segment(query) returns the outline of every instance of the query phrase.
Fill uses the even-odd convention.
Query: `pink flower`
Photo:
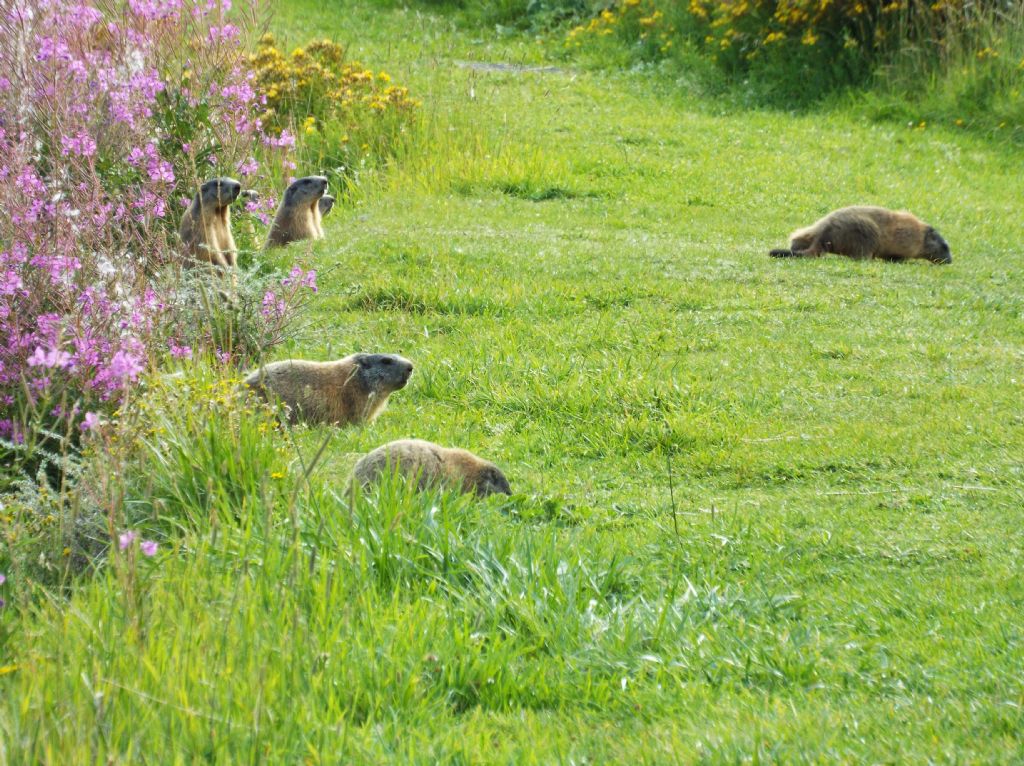
[[[130,530],[119,535],[119,549],[122,551],[126,550],[137,538],[137,533]]]
[[[97,145],[94,139],[86,131],[80,131],[73,137],[64,136],[60,139],[63,147],[62,152],[64,156],[75,155],[86,157],[91,157],[96,153]]]
[[[26,362],[31,366],[41,366],[49,368],[58,367],[69,367],[72,359],[71,355],[66,352],[55,349],[45,352],[41,347],[37,347],[34,352]]]
[[[101,422],[98,414],[94,412],[87,412],[84,417],[83,421],[78,427],[83,431],[88,431],[93,430],[100,426]]]
[[[192,350],[189,346],[185,345],[178,346],[172,340],[169,344],[170,354],[175,358],[179,358],[192,359]]]
[[[143,541],[140,545],[140,549],[145,556],[151,557],[157,553],[158,544],[154,541]]]
[[[132,354],[124,351],[117,351],[110,361],[108,369],[111,376],[120,380],[124,379],[135,380],[144,369],[138,356]]]

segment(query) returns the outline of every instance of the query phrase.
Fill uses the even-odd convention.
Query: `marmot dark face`
[[[325,195],[321,197],[318,203],[321,216],[326,216],[332,209],[335,203],[335,199],[332,195]]]
[[[233,179],[226,177],[221,177],[208,180],[201,185],[199,194],[200,204],[204,207],[222,208],[226,207],[235,201],[241,192],[241,184]]]
[[[941,235],[932,227],[928,227],[924,239],[924,253],[926,258],[934,263],[941,264],[948,264],[952,262],[952,258],[950,249],[947,243]]]
[[[498,494],[511,495],[512,493],[508,482],[502,471],[495,466],[491,465],[481,469],[477,477],[477,482],[475,490],[477,495],[484,496],[492,494]]]
[[[354,360],[359,367],[359,377],[365,385],[368,391],[379,391],[390,392],[401,389],[408,383],[413,371],[413,364],[408,360],[398,355],[390,354],[356,354]]]
[[[284,198],[284,205],[300,207],[304,204],[312,204],[314,200],[319,200],[324,194],[328,187],[328,178],[321,176],[307,176],[294,181],[287,187]]]

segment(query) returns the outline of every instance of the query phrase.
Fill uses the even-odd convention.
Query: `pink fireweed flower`
[[[118,539],[119,543],[119,550],[124,551],[137,539],[137,532],[129,530],[120,534]]]
[[[145,556],[150,557],[156,554],[159,545],[154,541],[143,541],[140,545],[140,549]]]
[[[83,422],[79,424],[79,428],[83,431],[88,431],[96,429],[101,423],[99,415],[94,412],[87,412],[84,417]]]
[[[40,366],[49,368],[60,367],[62,368],[70,366],[72,360],[72,356],[66,352],[56,349],[45,351],[41,347],[37,347],[34,352],[27,361],[30,366]]]
[[[61,138],[62,148],[62,152],[64,156],[75,155],[86,157],[91,157],[96,153],[97,145],[94,139],[86,131],[80,131],[73,137],[64,136]]]
[[[124,379],[135,380],[144,369],[138,356],[124,351],[117,351],[113,356],[109,364],[108,369],[111,376],[117,379]]]
[[[172,357],[177,358],[192,359],[192,349],[186,345],[176,345],[173,341],[169,341],[169,349]]]

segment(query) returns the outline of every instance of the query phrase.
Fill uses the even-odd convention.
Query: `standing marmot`
[[[267,364],[246,377],[246,384],[267,399],[279,398],[288,408],[290,422],[301,420],[312,423],[359,424],[372,422],[384,408],[391,393],[404,387],[412,374],[413,364],[399,355],[357,353],[336,361],[320,362],[301,360],[286,360]]]
[[[319,202],[328,188],[328,179],[322,176],[307,176],[293,181],[287,188],[268,235],[267,247],[282,246],[297,240],[323,238]]]
[[[241,184],[233,179],[221,176],[204,182],[182,218],[179,234],[187,253],[195,259],[223,266],[236,266],[237,250],[231,231],[230,206],[238,197],[241,191]]]
[[[937,231],[908,212],[869,206],[851,206],[834,211],[808,227],[798,230],[791,235],[789,249],[771,250],[770,255],[774,257],[817,257],[827,252],[859,259],[874,258],[897,260],[923,258],[939,264],[952,263],[950,248]]]
[[[424,489],[438,485],[484,496],[497,493],[511,495],[510,486],[502,471],[493,464],[463,449],[447,448],[420,439],[405,439],[391,442],[376,449],[361,458],[354,468],[353,479],[364,487],[378,480],[389,471],[394,471],[409,479],[416,478],[418,489]]]
[[[332,209],[335,203],[335,197],[326,194],[320,198],[318,205],[321,218],[326,217]]]

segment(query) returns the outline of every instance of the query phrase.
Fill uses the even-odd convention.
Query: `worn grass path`
[[[542,44],[465,28],[424,11],[293,0],[282,4],[274,27],[291,44],[326,35],[351,43],[349,55],[390,72],[423,99],[429,151],[411,151],[396,170],[327,221],[327,241],[284,255],[322,270],[312,326],[288,353],[326,359],[361,349],[402,352],[418,370],[374,427],[335,434],[316,474],[316,499],[301,521],[190,534],[151,574],[143,641],[118,604],[118,578],[82,585],[67,612],[45,606],[23,626],[22,672],[2,676],[1,759],[87,763],[98,752],[122,761],[317,763],[1021,762],[1024,701],[1024,585],[1019,572],[1024,522],[1024,184],[1019,153],[958,134],[863,122],[841,112],[800,115],[723,110],[654,75],[586,71],[571,61],[545,61]],[[467,447],[502,464],[518,494],[509,505],[422,501],[400,494],[359,522],[335,495],[358,453],[408,435]],[[939,228],[954,250],[953,266],[768,259],[791,230],[838,206],[861,202],[910,209]],[[483,71],[457,62],[555,64],[560,72]],[[316,428],[297,434],[303,453],[312,454],[328,432]]]

